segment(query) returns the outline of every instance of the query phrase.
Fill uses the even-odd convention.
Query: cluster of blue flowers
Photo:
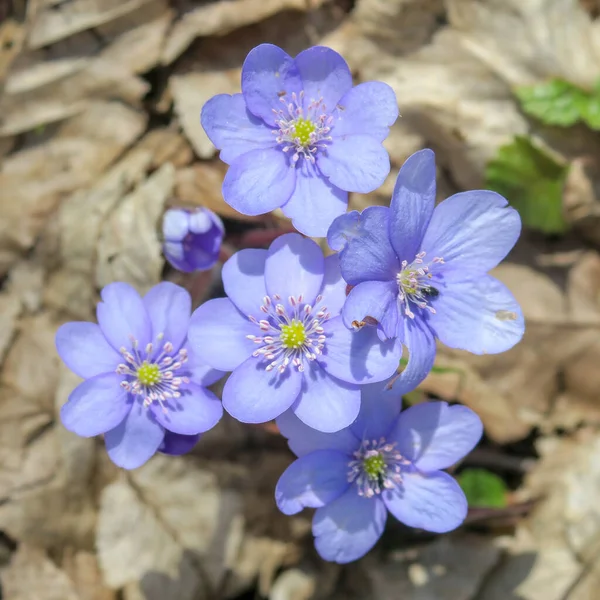
[[[317,243],[298,233],[284,234],[265,249],[241,249],[223,265],[222,277],[226,298],[211,299],[192,312],[188,291],[163,281],[142,297],[127,283],[106,285],[97,308],[97,323],[66,323],[56,335],[57,350],[68,368],[84,379],[61,409],[64,427],[85,437],[103,434],[110,459],[125,469],[137,468],[156,453],[183,454],[227,412],[246,424],[275,420],[297,458],[279,479],[274,497],[281,512],[294,515],[305,507],[316,508],[313,523],[316,549],[324,559],[344,563],[362,557],[380,538],[389,512],[406,525],[442,533],[460,526],[467,513],[467,500],[455,480],[443,471],[463,458],[480,441],[482,422],[470,408],[439,402],[420,403],[401,412],[401,397],[416,387],[433,368],[437,341],[478,354],[504,352],[519,341],[525,329],[521,310],[508,289],[487,273],[509,253],[520,233],[520,218],[503,197],[489,191],[461,192],[436,205],[436,169],[433,151],[424,149],[410,157],[401,168],[389,207],[374,206],[346,213],[348,191],[371,192],[383,183],[391,167],[382,143],[399,114],[394,93],[385,83],[371,82],[352,87],[351,72],[341,56],[329,48],[313,47],[292,58],[276,46],[264,44],[251,51],[242,68],[242,94],[214,96],[202,109],[202,125],[229,167],[223,186],[224,201],[243,214],[258,215],[280,207],[301,234],[325,237],[334,253],[326,258]],[[211,211],[171,209],[164,218],[165,256],[175,268],[185,271],[209,268],[217,261],[224,227]],[[229,372],[220,401],[207,387]],[[398,373],[404,346],[409,350],[408,365]]]

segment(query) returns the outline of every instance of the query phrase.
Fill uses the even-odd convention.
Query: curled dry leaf
[[[174,179],[174,168],[170,163],[166,163],[122,200],[108,219],[102,226],[97,246],[98,261],[96,267],[96,282],[99,288],[113,281],[121,281],[131,283],[143,293],[159,281],[163,263],[161,252],[161,244],[158,238],[159,219],[164,210],[165,204],[172,192]]]

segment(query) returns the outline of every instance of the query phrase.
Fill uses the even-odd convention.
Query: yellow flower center
[[[304,118],[298,118],[295,123],[294,128],[294,137],[299,140],[300,144],[303,146],[307,146],[310,144],[311,138],[310,139],[311,134],[315,132],[316,128],[312,121],[308,120]]]
[[[385,472],[386,468],[386,464],[382,454],[377,454],[364,459],[363,463],[363,467],[364,471],[370,479],[377,479],[383,476]]]
[[[294,319],[289,323],[291,324],[281,326],[281,330],[280,339],[283,346],[289,349],[296,349],[301,347],[304,343],[306,339],[306,333],[304,325],[301,321]]]
[[[143,385],[147,386],[151,386],[155,385],[161,381],[161,375],[159,367],[157,364],[152,364],[147,361],[144,361],[137,370],[136,374],[139,382]]]

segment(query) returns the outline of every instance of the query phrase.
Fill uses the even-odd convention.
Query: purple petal
[[[116,427],[105,434],[105,441],[108,455],[115,464],[125,469],[134,469],[139,467],[149,460],[158,450],[164,438],[165,432],[161,425],[155,421],[151,412],[143,406],[141,402],[136,401],[126,418]]]
[[[129,284],[117,282],[106,285],[101,292],[101,301],[97,307],[97,317],[99,325],[108,342],[118,351],[121,347],[132,348],[132,336],[138,343],[140,348],[144,348],[152,340],[152,327],[150,319],[143,302],[137,291]]]
[[[395,186],[390,204],[389,233],[390,240],[395,251],[400,260],[406,260],[410,265],[421,248],[421,244],[434,210],[436,191],[436,177],[435,156],[432,150],[426,149],[415,153],[407,159],[400,170]]]
[[[222,193],[225,201],[238,212],[248,215],[260,215],[271,211],[281,206],[287,202],[294,191],[296,183],[296,170],[289,165],[289,156],[277,149],[260,149],[246,153],[235,160],[231,165],[223,182]]]
[[[399,320],[397,300],[398,294],[398,285],[392,281],[365,281],[352,288],[343,307],[342,316],[346,327],[357,327],[353,323],[364,321],[366,317],[370,317],[378,322],[387,338],[397,337]]]
[[[210,391],[194,383],[190,383],[181,388],[182,397],[165,400],[161,405],[153,403],[151,408],[155,418],[165,429],[180,434],[191,435],[205,432],[215,426],[222,416],[222,405],[216,396]]]
[[[354,434],[361,440],[377,440],[388,435],[400,413],[402,402],[402,397],[396,391],[388,389],[385,381],[362,386],[361,409],[357,419],[350,427]]]
[[[388,136],[390,128],[398,117],[398,106],[395,94],[392,88],[383,82],[373,81],[362,83],[348,91],[339,101],[333,114],[335,119],[332,134],[336,138],[342,136],[357,134],[366,134],[381,142]]]
[[[340,262],[342,275],[349,285],[356,285],[363,281],[375,280],[384,281],[394,280],[400,269],[400,265],[388,237],[389,208],[385,207],[374,206],[364,209],[356,219],[353,212],[340,217],[333,222],[328,233],[328,242],[333,249],[340,249]],[[342,239],[345,240],[345,245],[341,247]]]
[[[509,206],[505,198],[492,191],[476,190],[456,194],[437,205],[422,244],[422,248],[428,255],[442,257],[447,265],[442,273],[446,274],[451,269],[455,270],[469,278],[476,274],[485,273],[497,265],[510,251],[520,235],[521,223],[518,212]]]
[[[354,384],[349,384],[327,374],[316,361],[308,364],[304,374],[302,389],[293,409],[296,416],[308,426],[319,431],[330,433],[338,431],[350,425],[356,418],[360,410],[361,398],[360,387]]]
[[[329,228],[327,235],[327,242],[331,249],[337,252],[341,252],[347,245],[348,241],[358,235],[358,230],[361,214],[355,209],[336,218]]]
[[[58,354],[67,367],[77,375],[84,378],[88,378],[103,373],[114,372],[122,357],[108,343],[97,324],[84,322],[70,322],[62,325],[57,331],[55,341]]]
[[[165,454],[177,456],[185,454],[193,449],[199,440],[201,436],[200,434],[192,435],[183,435],[174,433],[166,430],[164,437],[158,451]]]
[[[302,383],[302,378],[300,373],[290,367],[281,375],[276,368],[269,372],[265,369],[270,361],[262,361],[257,358],[252,357],[237,368],[233,372],[225,384],[223,392],[223,406],[228,413],[238,420],[245,423],[262,423],[272,420],[284,412],[292,405],[299,395]]]
[[[279,47],[271,44],[261,44],[250,51],[244,62],[242,69],[241,83],[244,100],[249,111],[269,125],[274,127],[276,117],[272,110],[278,110],[282,108],[281,96],[290,103],[292,93],[299,94],[302,89],[302,82],[297,68],[293,59]]]
[[[185,347],[188,352],[188,361],[185,368],[189,373],[190,380],[195,383],[204,387],[210,386],[222,378],[225,374],[225,372],[211,368],[202,361],[198,355],[188,343]]]
[[[340,313],[346,300],[346,291],[347,285],[341,275],[339,257],[336,253],[325,258],[325,269],[322,287],[319,294],[323,296],[323,302],[326,306],[328,311],[331,315],[336,316]]]
[[[418,318],[412,319],[404,318],[405,328],[404,334],[405,338],[405,343],[409,350],[409,355],[408,364],[404,370],[398,377],[393,379],[393,390],[398,394],[403,395],[415,389],[427,376],[431,370],[435,361],[436,349],[435,339],[433,334],[428,325]]]
[[[292,515],[298,513],[305,507],[314,508],[322,507],[341,496],[350,487],[347,478],[348,464],[349,460],[347,456],[335,450],[319,450],[294,461],[284,472],[277,483],[275,491],[275,498],[279,510],[286,515]]]
[[[225,292],[229,298],[244,315],[252,315],[256,317],[260,314],[260,306],[264,303],[263,298],[267,295],[265,284],[265,263],[268,252],[263,249],[244,249],[236,253],[223,265],[222,278]]]
[[[160,352],[160,347],[167,342],[171,342],[175,349],[179,349],[183,344],[186,338],[191,312],[191,298],[189,292],[183,288],[170,282],[161,282],[153,287],[142,299],[152,324],[153,339],[155,343],[159,335],[163,341],[157,344],[157,356]]]
[[[402,412],[393,430],[388,437],[389,441],[395,441],[400,454],[412,462],[419,470],[428,471],[448,468],[463,458],[477,445],[483,433],[483,426],[479,417],[467,407],[458,405],[450,406],[445,402],[427,402],[412,406]]]
[[[250,113],[247,109],[243,94],[235,94],[231,96],[227,94],[220,94],[212,98],[204,105],[201,115],[201,123],[210,140],[220,152],[220,159],[228,165],[244,154],[256,149],[273,147],[277,144],[272,129],[266,126],[264,122]]]
[[[265,266],[265,280],[268,294],[272,296],[276,294],[280,296],[284,305],[290,296],[298,297],[302,295],[302,303],[313,304],[321,288],[324,275],[324,259],[322,251],[315,242],[296,233],[290,233],[278,237],[270,246]]]
[[[318,169],[330,180],[333,185],[343,190],[365,193],[372,192],[383,184],[390,171],[390,160],[387,152],[380,142],[368,135],[351,135],[343,137],[336,138],[323,150],[316,155]]]
[[[198,360],[216,369],[230,371],[242,364],[252,353],[256,349],[256,345],[245,336],[250,335],[256,335],[259,329],[244,317],[230,300],[225,298],[210,300],[202,305],[192,314],[188,334],[189,343]]]
[[[476,354],[493,354],[503,352],[511,348],[521,340],[525,329],[524,319],[519,305],[509,290],[499,281],[488,275],[482,275],[470,281],[450,282],[435,301],[436,313],[429,315],[429,323],[441,341],[451,348],[463,349]]]
[[[388,512],[380,498],[366,498],[358,495],[356,486],[352,485],[343,495],[326,506],[316,510],[313,520],[313,529],[316,550],[323,559],[342,564],[354,561],[362,557],[376,544],[384,530]]]
[[[461,525],[467,514],[467,501],[460,487],[452,477],[440,470],[425,474],[417,472],[411,473],[402,473],[403,481],[400,489],[384,492],[384,501],[387,508],[396,518],[407,526],[417,528],[436,533],[444,533],[452,530]]]
[[[311,101],[317,101],[322,100],[328,112],[332,111],[342,96],[352,88],[352,77],[349,67],[341,55],[329,48],[321,46],[314,46],[298,54],[295,59],[295,63],[301,78],[305,95],[304,105],[306,109]]]
[[[282,435],[288,439],[288,444],[291,450],[298,456],[303,456],[316,450],[327,450],[325,449],[337,450],[349,456],[359,447],[360,442],[353,434],[350,428],[344,429],[334,433],[324,433],[316,430],[303,423],[290,409],[277,418],[277,425]]]
[[[128,393],[120,386],[123,376],[115,373],[105,373],[91,378],[78,385],[70,394],[68,400],[61,408],[60,412],[61,420],[65,428],[83,437],[92,437],[104,433],[117,426],[127,415],[130,410],[131,405],[128,399]]]
[[[292,219],[294,227],[303,234],[315,237],[324,237],[331,222],[346,211],[348,202],[348,193],[332,185],[316,168],[312,163],[303,158],[296,168],[296,187],[289,201],[281,208],[286,216]]]
[[[190,212],[186,210],[174,208],[166,211],[163,217],[163,222],[162,226],[164,239],[170,242],[181,242],[189,232],[189,228]]]
[[[360,330],[355,332],[347,329],[344,325],[340,316],[325,323],[327,339],[325,343],[324,354],[319,359],[320,364],[329,374],[342,380],[352,383],[364,384],[388,379],[396,371],[402,351],[402,345],[394,339],[381,343],[374,327],[364,327]]]

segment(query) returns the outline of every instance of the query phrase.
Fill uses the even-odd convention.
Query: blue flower
[[[224,385],[223,406],[234,417],[242,422],[259,423],[273,419],[291,407],[297,416],[308,425],[322,431],[336,431],[350,424],[357,416],[360,405],[359,384],[389,378],[397,368],[402,346],[392,341],[381,343],[373,329],[354,333],[345,327],[339,314],[344,301],[346,284],[341,278],[337,256],[324,258],[321,249],[311,240],[296,234],[286,234],[276,239],[268,250],[248,249],[236,253],[223,267],[222,277],[227,298],[209,300],[193,313],[189,331],[190,345],[201,360],[217,369],[233,372]]]
[[[446,532],[456,528],[463,522],[467,513],[467,501],[460,487],[452,477],[442,471],[463,458],[479,441],[483,429],[479,417],[467,407],[439,402],[424,403],[413,406],[402,412],[400,396],[393,391],[382,391],[381,384],[363,386],[361,413],[351,426],[336,433],[325,434],[309,429],[289,411],[276,420],[292,451],[300,457],[288,467],[279,480],[275,494],[278,507],[285,514],[296,514],[306,507],[316,508],[312,526],[317,552],[326,560],[342,563],[351,562],[363,556],[376,544],[384,529],[388,511],[405,525],[438,533]]]
[[[117,465],[129,469],[138,468],[157,451],[173,454],[180,454],[190,449],[198,439],[198,434],[212,428],[222,416],[222,407],[215,395],[204,387],[217,381],[224,374],[206,367],[188,347],[187,333],[191,310],[191,298],[185,289],[165,281],[152,288],[142,299],[132,286],[124,283],[112,283],[103,288],[97,310],[98,324],[83,322],[70,322],[61,326],[56,333],[56,347],[63,362],[85,381],[75,388],[61,409],[61,420],[66,428],[85,438],[103,434],[110,459]]]
[[[329,246],[339,251],[342,275],[351,288],[342,312],[345,326],[357,328],[375,323],[382,339],[397,338],[410,350],[409,364],[394,385],[397,392],[406,393],[418,385],[428,374],[434,363],[436,337],[448,346],[478,354],[503,352],[515,345],[524,334],[524,321],[519,305],[506,287],[487,273],[507,255],[518,239],[521,225],[518,213],[498,193],[480,190],[455,194],[435,207],[435,159],[432,150],[423,150],[412,155],[404,164],[397,179],[390,207],[369,207],[360,213],[353,211],[336,219],[328,232]]]
[[[224,233],[224,227],[219,217],[211,211],[205,208],[189,209],[174,208],[166,211],[163,220],[163,251],[166,259],[175,269],[186,272],[208,270],[217,262]]]
[[[280,207],[300,232],[312,236],[324,236],[331,221],[346,211],[348,191],[371,192],[383,183],[390,170],[389,156],[381,144],[399,114],[394,91],[383,82],[367,82],[352,88],[352,76],[347,64],[339,54],[327,47],[312,47],[302,52],[294,59],[277,46],[263,43],[248,54],[242,69],[242,94],[215,96],[203,106],[201,121],[208,136],[221,153],[220,158],[230,166],[223,184],[223,195],[226,202],[239,212],[250,215],[263,214]]]

